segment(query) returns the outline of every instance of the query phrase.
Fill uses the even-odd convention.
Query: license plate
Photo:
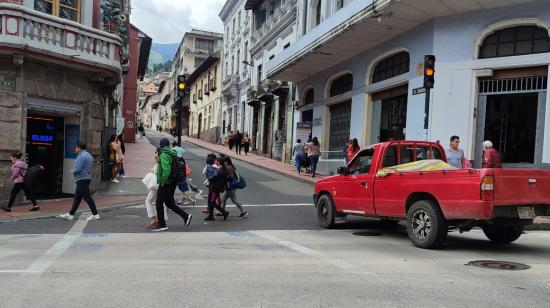
[[[535,213],[534,207],[518,207],[518,215],[520,219],[531,219],[535,218],[536,214]]]

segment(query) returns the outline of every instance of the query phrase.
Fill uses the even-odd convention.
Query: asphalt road
[[[445,248],[438,250],[423,250],[411,246],[402,226],[387,226],[374,219],[354,219],[335,230],[319,230],[311,200],[312,186],[236,161],[238,170],[247,177],[248,188],[238,194],[250,215],[243,219],[236,217],[235,208],[229,208],[232,214],[227,221],[204,222],[200,210],[205,202],[200,199],[196,207],[185,207],[195,216],[188,231],[178,217],[169,211],[169,233],[151,233],[144,226],[148,220],[143,206],[134,206],[102,212],[100,221],[66,221],[54,218],[4,223],[0,223],[0,307],[303,307],[548,307],[550,284],[550,232],[540,231],[527,232],[513,245],[494,245],[478,230],[463,234],[451,233]],[[528,270],[516,271],[485,269],[464,265],[473,260],[495,260],[519,262],[530,266]],[[201,173],[206,152],[189,144],[185,156],[193,170],[192,177],[195,182],[202,183]],[[157,137],[151,136],[153,142],[158,142]]]

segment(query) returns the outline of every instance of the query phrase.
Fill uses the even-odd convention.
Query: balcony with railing
[[[209,55],[213,53],[213,50],[211,49],[205,49],[190,47],[185,47],[185,53],[196,55]]]
[[[281,31],[287,27],[296,20],[297,8],[297,0],[287,0],[282,6],[275,10],[273,15],[269,16],[263,25],[258,29],[252,32],[251,39],[250,38],[251,46],[251,51],[252,53],[256,46],[260,46],[264,43],[271,40],[271,36],[276,35]]]
[[[84,65],[89,69],[95,67],[109,70],[118,76],[121,71],[120,57],[121,45],[121,40],[119,36],[79,24],[79,23],[36,11],[23,6],[14,4],[0,3],[0,46],[9,47],[12,53],[19,53],[29,57],[35,57],[50,61],[54,58]]]
[[[227,75],[225,79],[223,80],[222,85],[222,94],[227,100],[231,100],[237,97],[238,95],[239,87],[238,89],[239,77],[238,75]]]

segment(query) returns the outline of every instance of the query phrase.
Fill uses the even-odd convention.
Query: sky
[[[223,7],[225,0],[132,0],[132,11],[130,19],[133,24],[152,38],[154,43],[179,43],[185,32],[190,31],[192,27],[210,31],[223,32],[223,25],[218,15]]]

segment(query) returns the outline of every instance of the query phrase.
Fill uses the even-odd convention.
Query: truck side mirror
[[[337,173],[341,175],[345,175],[343,176],[347,175],[347,168],[345,167],[340,167],[337,169]]]

